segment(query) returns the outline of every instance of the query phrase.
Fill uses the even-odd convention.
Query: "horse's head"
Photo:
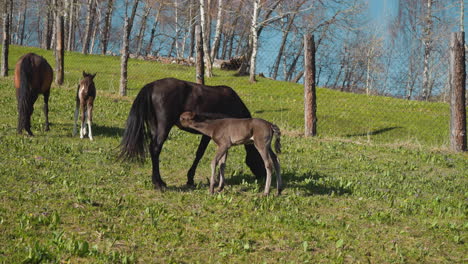
[[[90,78],[89,79],[93,80],[97,73],[94,74],[88,73],[87,74],[84,70],[82,73],[84,79]]]
[[[83,78],[79,83],[79,89],[85,94],[91,93],[90,95],[94,97],[95,91],[95,87],[94,82],[93,80],[96,75],[96,72],[95,74],[91,74],[84,71],[83,72]]]

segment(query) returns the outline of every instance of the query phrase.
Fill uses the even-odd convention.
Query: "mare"
[[[93,105],[96,95],[96,89],[93,81],[96,74],[90,74],[83,71],[83,79],[79,83],[77,90],[76,97],[76,106],[74,116],[74,125],[73,136],[75,136],[77,131],[77,120],[80,111],[81,113],[81,119],[80,138],[82,138],[87,134],[85,122],[86,118],[89,132],[88,135],[90,140],[93,140],[91,125],[92,123],[92,119]]]
[[[219,167],[219,178],[220,178],[218,191],[222,191],[224,187],[224,172],[228,151],[231,146],[246,144],[253,144],[259,152],[263,160],[267,174],[264,195],[268,195],[270,190],[271,182],[271,177],[273,165],[277,175],[277,195],[281,194],[282,188],[282,182],[278,158],[271,148],[272,137],[276,135],[275,150],[278,154],[281,152],[280,138],[281,134],[278,126],[262,119],[256,118],[230,118],[212,119],[208,116],[191,112],[184,112],[180,117],[180,122],[181,126],[191,128],[198,131],[203,134],[208,136],[217,144],[217,151],[214,158],[211,163],[210,194],[214,194],[215,177],[217,164]]]
[[[29,53],[22,56],[16,63],[14,77],[14,83],[16,91],[16,95],[18,104],[17,108],[18,112],[18,119],[17,132],[21,133],[24,129],[30,136],[34,136],[31,130],[31,118],[34,108],[34,104],[37,99],[39,94],[43,94],[44,100],[44,105],[43,109],[45,117],[45,131],[49,131],[48,108],[48,104],[51,85],[53,77],[53,70],[47,61],[42,57],[33,53]]]
[[[152,163],[152,183],[156,189],[162,189],[166,187],[166,183],[161,178],[159,166],[159,157],[164,143],[171,129],[175,125],[188,132],[200,134],[198,131],[180,126],[179,117],[185,111],[216,113],[239,118],[251,118],[250,112],[237,94],[232,88],[225,86],[208,86],[171,78],[166,78],[147,84],[140,90],[133,103],[126,122],[126,127],[120,145],[120,159],[135,159],[144,160],[146,153],[146,142],[149,142],[149,151]],[[261,157],[255,147],[251,145],[245,145],[246,155],[246,163],[258,179],[265,176],[265,169]],[[211,138],[203,134],[200,143],[196,152],[196,156],[187,174],[187,186],[193,186],[195,170]]]

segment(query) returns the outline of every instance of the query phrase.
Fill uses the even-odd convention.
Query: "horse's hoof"
[[[278,189],[276,195],[279,196],[280,196],[283,190],[282,189]]]
[[[167,187],[167,185],[163,182],[155,184],[154,185],[154,189],[158,191],[164,191]]]
[[[263,193],[263,196],[268,196],[270,194],[268,193]]]

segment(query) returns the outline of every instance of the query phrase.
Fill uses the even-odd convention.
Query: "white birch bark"
[[[258,46],[258,38],[257,31],[258,23],[257,25],[258,16],[260,8],[260,0],[254,0],[253,13],[251,25],[251,32],[252,48],[252,52],[250,64],[250,82],[256,82],[255,76],[256,66],[256,61]]]

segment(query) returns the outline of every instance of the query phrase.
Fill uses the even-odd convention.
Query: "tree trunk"
[[[75,12],[76,0],[70,0],[69,15],[68,33],[67,44],[67,50],[70,51],[74,50],[74,45],[75,37],[74,39],[75,33],[75,27],[76,23],[75,20],[76,20],[75,16]]]
[[[208,27],[210,26],[207,22],[205,7],[205,2],[204,0],[200,0],[200,22],[202,31],[203,39],[203,46],[206,70],[205,73],[206,77],[212,77],[212,61],[210,55],[210,51],[209,46],[210,40],[209,31]]]
[[[52,9],[51,0],[47,0],[47,10],[45,26],[43,33],[43,39],[42,48],[49,50],[51,49],[52,31]]]
[[[150,54],[152,49],[153,42],[156,34],[156,30],[158,26],[159,16],[160,12],[162,8],[163,7],[160,7],[157,12],[154,20],[153,27],[151,31],[149,41],[146,50],[146,55]]]
[[[272,78],[275,80],[276,80],[280,63],[283,56],[284,49],[286,44],[289,32],[292,26],[296,15],[293,15],[289,20],[285,30],[283,32],[282,38],[279,50],[273,66],[272,74]]]
[[[145,35],[147,20],[148,17],[150,12],[151,12],[151,8],[150,6],[146,6],[145,8],[145,12],[141,20],[141,24],[137,38],[137,48],[136,53],[137,55],[141,55],[141,51],[144,37]]]
[[[57,26],[56,33],[56,41],[57,39],[55,56],[56,58],[56,67],[55,69],[56,73],[56,77],[55,81],[57,85],[62,85],[64,80],[64,19],[63,14],[61,9],[57,10],[56,19],[56,28]]]
[[[430,86],[431,82],[430,77],[430,60],[432,49],[432,23],[433,25],[432,16],[432,0],[427,0],[427,12],[425,22],[424,35],[423,42],[424,48],[423,75],[422,100],[428,100],[431,95],[431,90]]]
[[[27,7],[27,0],[24,0],[24,7],[23,15],[21,21],[21,27],[19,33],[19,45],[23,45],[23,43],[25,36],[25,29],[27,13],[28,8]]]
[[[218,0],[218,7],[217,20],[213,45],[212,49],[211,50],[211,57],[213,60],[218,57],[219,48],[220,44],[221,33],[223,25],[223,16],[224,0]]]
[[[86,21],[86,27],[84,35],[82,50],[83,55],[84,54],[88,54],[89,50],[90,42],[93,26],[95,10],[95,0],[88,0],[88,13]]]
[[[250,79],[249,77],[250,82],[256,82],[255,76],[256,66],[256,60],[258,47],[257,22],[260,9],[260,0],[255,0],[254,3],[253,10],[253,14],[251,24],[251,28],[252,50],[252,54],[250,60]]]
[[[109,39],[109,37],[112,21],[112,17],[114,0],[108,0],[108,2],[104,20],[104,25],[102,39],[101,41],[102,45],[102,54],[105,55],[107,51]]]
[[[120,81],[119,92],[121,96],[125,96],[127,93],[127,73],[129,53],[129,46],[130,36],[134,19],[139,2],[139,0],[135,0],[133,7],[132,12],[130,17],[128,17],[127,10],[129,4],[127,0],[125,2],[125,16],[123,40],[122,48],[121,53],[121,76]]]
[[[9,8],[8,7],[13,4],[12,0],[4,0],[3,26],[3,30],[2,51],[1,72],[1,76],[4,77],[8,76],[8,62],[10,35],[10,26],[9,11],[8,13]]]
[[[196,14],[194,17],[193,12],[193,7],[192,0],[189,1],[190,7],[189,5],[190,24],[190,39],[189,56],[190,58],[193,57],[195,50],[196,37],[195,33],[196,21]]]
[[[195,28],[196,42],[196,57],[196,82],[199,84],[204,84],[204,59],[203,40],[201,28],[198,24]]]
[[[308,33],[304,38],[304,51],[305,49],[304,58],[304,67],[305,71],[304,76],[304,92],[305,126],[305,136],[316,136],[317,132],[316,100],[315,73],[315,48],[314,37]]]
[[[466,89],[466,70],[465,57],[464,36],[464,32],[458,32],[456,33],[452,33],[450,47],[450,75],[451,97],[451,108],[450,135],[451,149],[455,151],[467,151],[467,140],[466,117],[465,95]]]

